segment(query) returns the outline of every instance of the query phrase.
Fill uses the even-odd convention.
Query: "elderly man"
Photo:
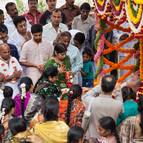
[[[51,20],[51,22],[43,27],[43,35],[45,38],[46,36],[48,40],[52,43],[53,43],[59,33],[66,31],[68,31],[68,29],[66,25],[61,23],[62,15],[61,11],[59,9],[55,9],[52,13]]]
[[[6,44],[1,44],[0,47],[0,78],[1,88],[6,85],[12,87],[14,91],[13,93],[14,97],[19,92],[17,86],[17,81],[20,77],[22,73],[22,68],[18,62],[15,57],[10,56],[10,49],[8,45]]]

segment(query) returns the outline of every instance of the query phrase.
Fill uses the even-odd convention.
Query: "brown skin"
[[[4,14],[3,14],[1,15],[0,16],[0,24],[4,24]]]
[[[18,16],[18,12],[17,8],[15,4],[11,5],[13,6],[9,6],[7,13],[9,14],[11,18],[16,17],[14,16]]]
[[[28,6],[29,7],[29,11],[32,15],[36,15],[36,13],[38,6],[38,2],[35,0],[31,0],[33,1],[29,1]]]
[[[47,2],[46,2],[48,6],[48,9],[51,13],[56,7],[57,0],[47,0]]]
[[[61,12],[60,11],[56,12],[53,11],[52,14],[51,19],[52,25],[55,29],[57,31],[59,27],[59,25],[62,19]]]
[[[75,0],[66,0],[66,3],[67,7],[73,7],[74,5]]]
[[[4,32],[0,32],[0,40],[4,41],[3,42],[3,43],[7,43],[8,38],[8,34]]]
[[[81,20],[84,21],[88,18],[89,14],[90,11],[85,10],[81,10]]]
[[[10,57],[10,49],[8,45],[7,44],[3,44],[1,45],[0,46],[0,56],[1,58],[9,63]],[[0,81],[2,82],[6,82],[11,81],[11,80],[20,78],[21,74],[21,71],[17,71],[17,69],[15,69],[15,70],[11,76],[9,76],[5,77],[4,74],[0,73],[0,77],[2,77],[2,79]]]
[[[91,59],[89,55],[85,53],[83,56],[83,62],[86,62]],[[86,73],[81,70],[81,72],[82,76],[86,77],[88,75]]]
[[[18,23],[16,29],[17,27],[17,30],[19,33],[20,34],[24,37],[26,41],[30,40],[32,37],[30,32],[28,31],[27,30],[27,26],[26,21],[21,21],[23,22]]]

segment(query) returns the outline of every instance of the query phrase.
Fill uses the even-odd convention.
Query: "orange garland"
[[[115,50],[118,52],[124,53],[128,54],[126,56],[117,63],[115,63],[111,61],[110,62],[107,58],[103,57],[105,58],[103,59],[105,64],[111,66],[107,69],[103,69],[102,73],[106,74],[112,71],[113,70],[117,69],[124,70],[129,70],[117,80],[119,81],[117,82],[122,82],[124,80],[133,72],[134,66],[135,65],[124,65],[124,63],[125,63],[132,57],[135,52],[135,49],[131,48],[125,49],[126,48],[122,48],[122,46],[131,41],[135,38],[136,35],[135,34],[131,34],[129,37],[124,40],[120,42],[115,45],[114,45],[107,40],[105,40],[105,43],[108,48],[104,49],[103,54],[104,55],[109,54]],[[124,28],[120,26],[123,22],[124,21],[119,21],[121,22],[115,25],[113,25],[115,24],[109,21],[106,21],[109,26],[107,29],[105,29],[104,33],[107,33],[113,30],[114,29],[115,29],[125,32],[130,32],[130,29],[128,28]],[[143,59],[141,60],[142,62],[142,68],[140,68],[141,72],[142,72],[142,80],[143,78]],[[141,58],[143,57],[143,43],[142,44],[142,54],[140,54]],[[143,38],[142,41],[143,42]]]
[[[132,70],[129,70],[129,71],[124,74],[124,75],[119,78],[117,82],[119,82],[119,83],[126,79],[131,73],[132,75]]]

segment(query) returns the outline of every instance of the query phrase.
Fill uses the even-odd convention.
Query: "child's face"
[[[97,131],[98,129],[98,134],[99,132],[100,136],[105,137],[107,137],[111,135],[111,131],[109,130],[107,130],[103,128],[99,125]]]
[[[54,77],[49,76],[48,80],[53,83],[55,83],[57,81],[58,77],[59,76],[52,76]]]
[[[62,61],[65,59],[66,53],[66,52],[62,53],[59,53],[56,55],[59,60]]]
[[[88,62],[86,61],[90,60],[90,56],[89,55],[85,53],[84,55],[83,53],[83,62]]]

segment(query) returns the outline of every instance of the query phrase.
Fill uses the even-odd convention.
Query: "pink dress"
[[[15,116],[18,117],[22,115],[21,108],[21,95],[19,94],[17,95],[16,95],[14,99],[15,103]],[[30,92],[27,92],[25,96],[24,103],[24,111],[25,111],[29,101],[30,97]]]

